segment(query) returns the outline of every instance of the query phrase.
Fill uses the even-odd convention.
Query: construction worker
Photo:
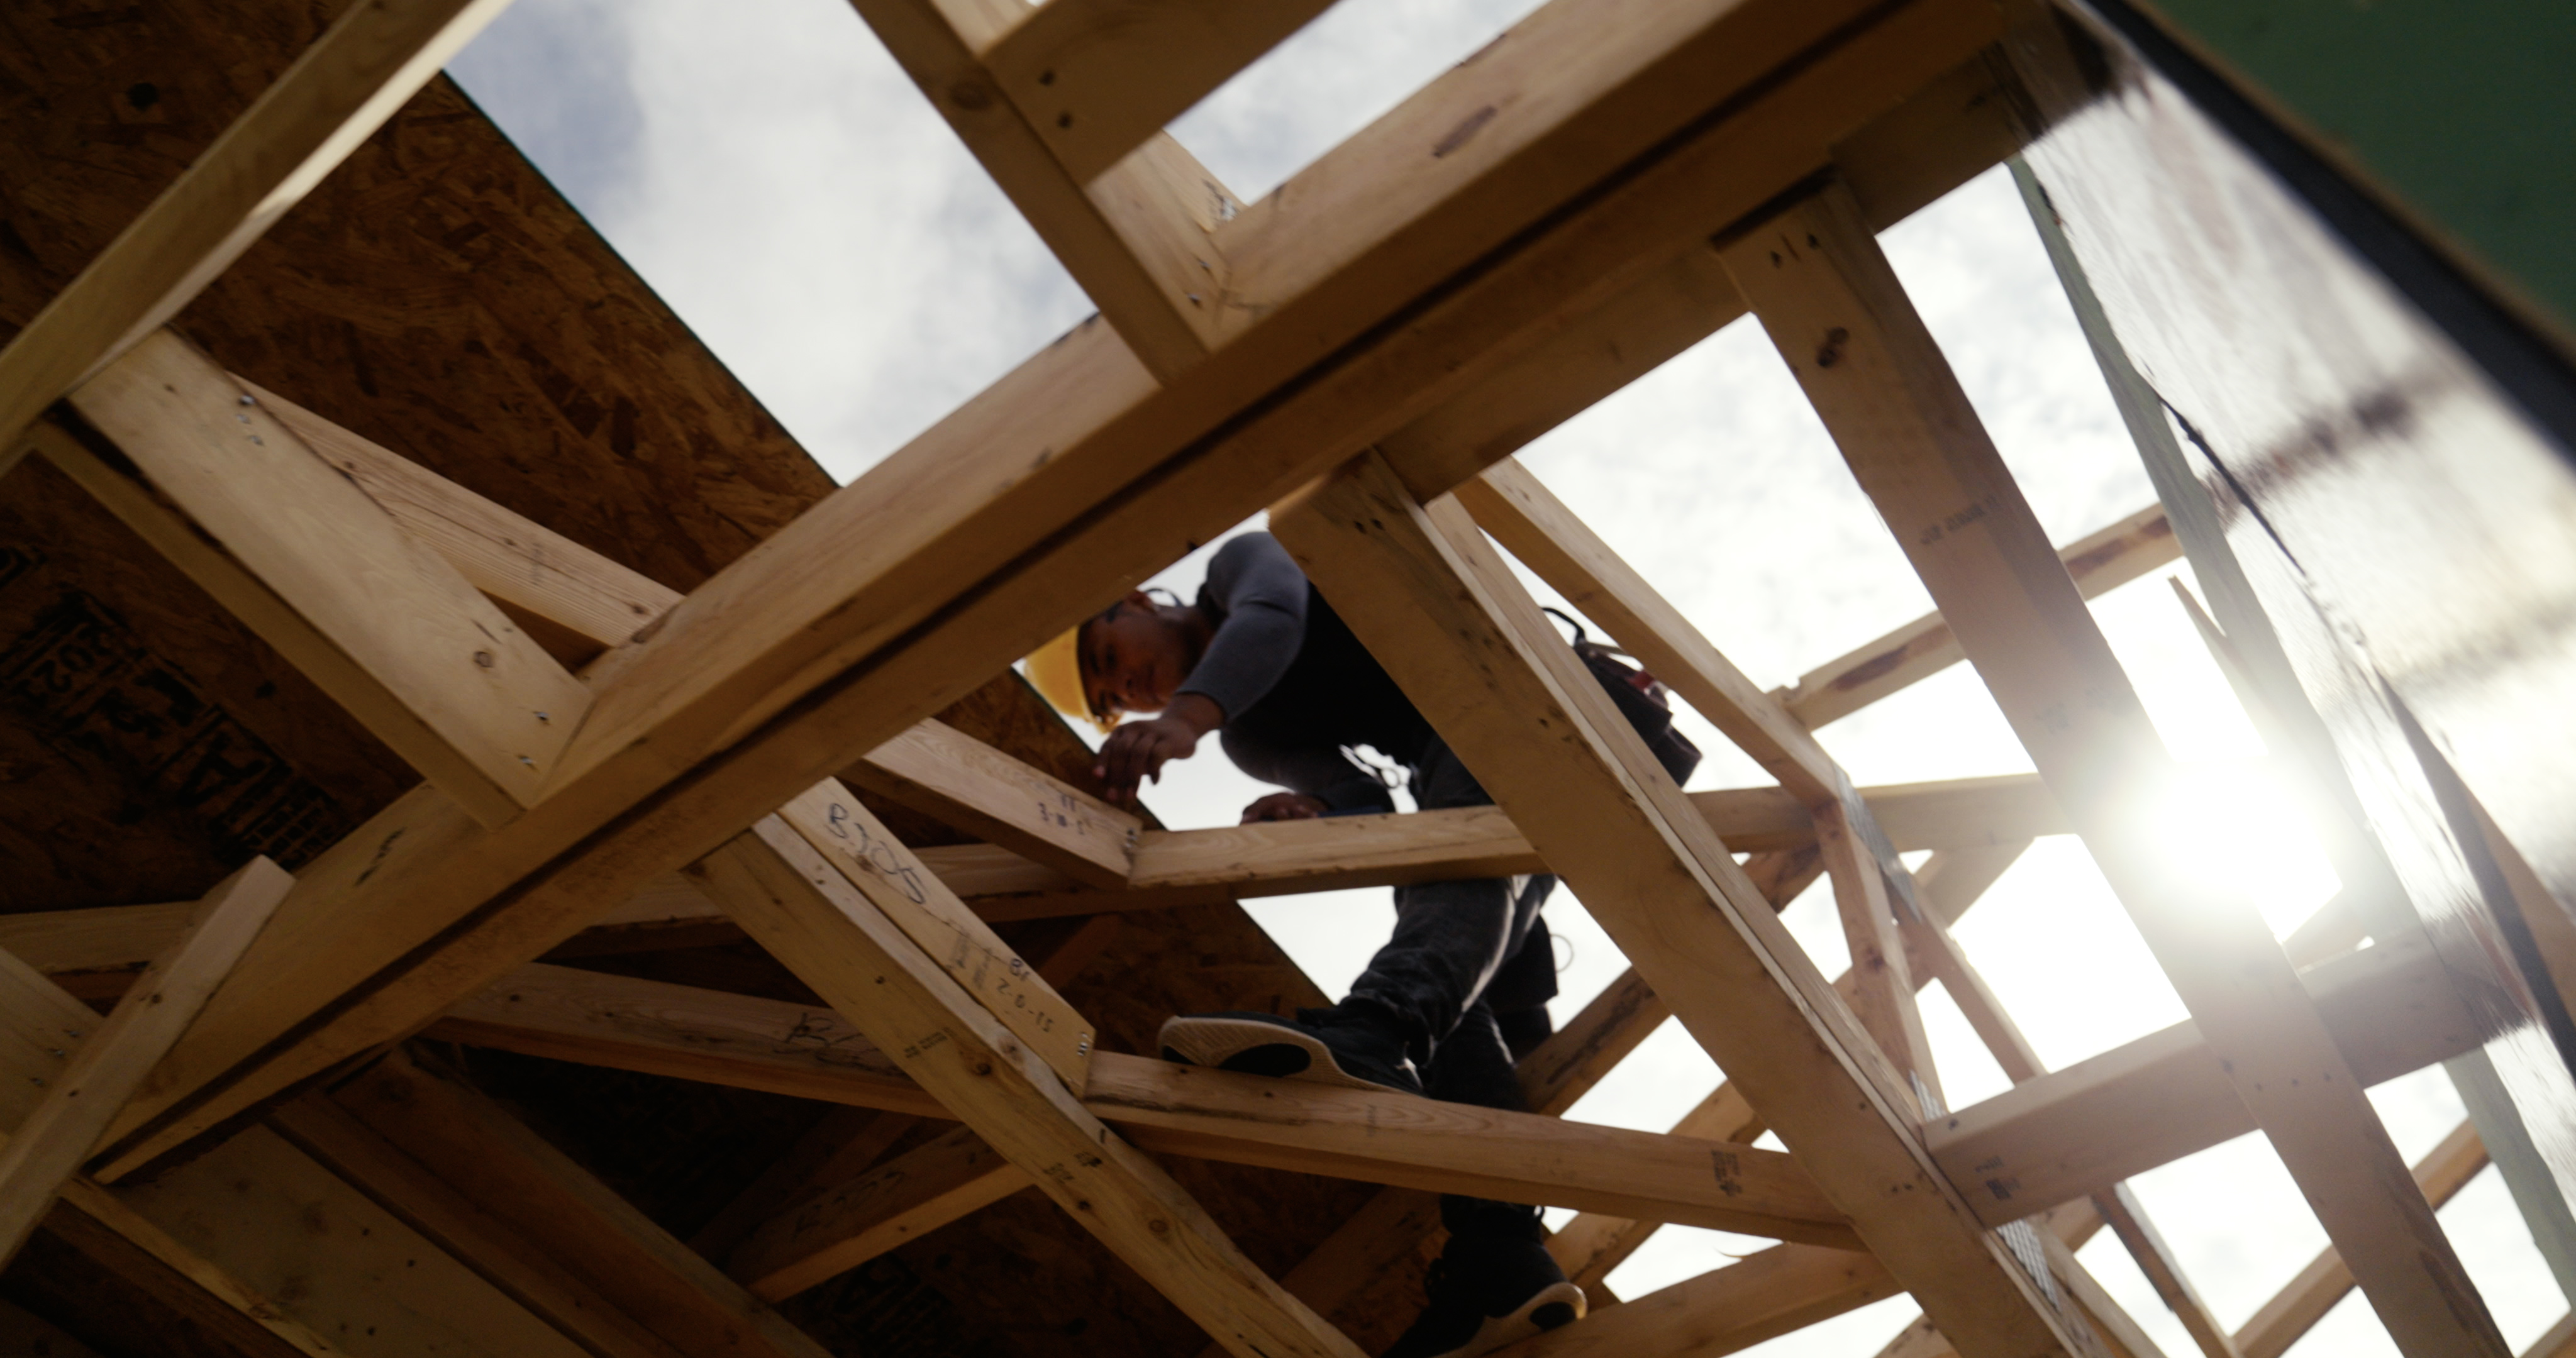
[[[1477,781],[1267,532],[1232,538],[1214,554],[1194,604],[1134,592],[1027,658],[1028,678],[1061,712],[1093,721],[1107,734],[1094,771],[1123,802],[1172,760],[1188,758],[1211,731],[1243,772],[1284,789],[1252,802],[1243,823],[1394,811],[1390,782],[1356,753],[1367,746],[1403,772],[1421,809],[1490,805]],[[1160,1029],[1164,1058],[1264,1075],[1394,1090],[1506,1110],[1524,1107],[1513,1063],[1550,1032],[1544,1003],[1556,993],[1553,950],[1538,917],[1553,877],[1428,882],[1395,889],[1396,929],[1340,1003],[1283,1017],[1246,1011],[1174,1017]],[[1466,1358],[1580,1317],[1585,1297],[1548,1256],[1536,1207],[1447,1195],[1441,1213],[1450,1238],[1431,1273],[1427,1308],[1384,1358]],[[1676,730],[1651,680],[1588,646],[1587,661],[1678,782],[1699,756]]]

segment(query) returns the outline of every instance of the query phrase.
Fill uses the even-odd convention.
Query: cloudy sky
[[[451,69],[467,89],[834,475],[851,480],[1093,309],[842,0],[519,0]],[[1760,330],[1745,320],[1541,440],[1522,458],[1758,681],[1774,686],[1928,609],[1928,600]],[[1886,234],[1885,247],[2052,536],[2068,541],[2140,508],[2153,498],[2011,185],[1998,169]],[[1175,124],[1175,134],[1241,197],[1251,201],[1528,12],[1532,0],[1347,0]],[[2066,1065],[2184,1018],[2183,1010],[2079,844],[2042,840],[1962,923],[1957,934],[2051,1066]],[[2325,1238],[2266,1143],[2249,1136],[2147,1175],[2134,1185],[2220,1319],[2238,1325],[2307,1263]],[[1827,729],[1822,738],[1862,785],[2024,771],[2030,764],[1971,672],[1962,667]],[[2106,597],[2094,610],[2176,755],[2190,762],[2244,759],[2262,749],[2159,575]],[[2508,1337],[2519,1349],[2566,1309],[2492,1171],[2442,1215]],[[1392,919],[1383,891],[1265,902],[1254,912],[1328,992],[1347,985]],[[1575,1110],[1584,1119],[1662,1131],[1722,1078],[1670,1024]],[[1227,824],[1260,789],[1210,750],[1147,795],[1174,826]],[[1631,1298],[1718,1265],[1767,1242],[1669,1228],[1610,1279]],[[2402,1152],[2419,1157],[2463,1116],[2446,1078],[2433,1069],[2373,1091]],[[1776,1358],[1867,1358],[1915,1313],[1902,1297],[1752,1350]],[[2007,1083],[1937,987],[1925,1002],[1951,1104],[1967,1105]],[[1574,900],[1553,907],[1568,1015],[1625,965]],[[2284,933],[2333,891],[2332,876],[2295,845],[2270,861],[2235,864],[2268,883],[2265,914]],[[2177,1358],[2194,1348],[2106,1231],[2080,1257]],[[2293,1352],[2303,1358],[2395,1352],[2364,1303],[2350,1297]],[[1828,892],[1816,890],[1790,909],[1790,927],[1828,975],[1847,962]],[[1759,773],[1702,724],[1692,732],[1711,754],[1693,787],[1752,785]],[[1189,596],[1203,567],[1193,558],[1160,579]]]

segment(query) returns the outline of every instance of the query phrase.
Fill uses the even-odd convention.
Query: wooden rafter
[[[0,474],[5,474],[25,451],[17,436],[52,402],[77,386],[178,312],[410,97],[507,4],[509,0],[385,0],[350,9],[170,187],[0,352]]]
[[[1997,1239],[1975,1225],[1966,1204],[1932,1167],[1909,1111],[1915,1100],[1762,902],[1722,844],[1711,836],[1455,503],[1420,506],[1382,462],[1363,457],[1273,512],[1273,529],[1501,805],[1534,832],[1543,855],[1847,1214],[1875,1254],[1951,1329],[1999,1350],[2090,1352],[2089,1335],[2044,1276],[2035,1278]]]
[[[1325,233],[1284,228],[1276,213],[1248,211],[1221,231],[1246,307],[1240,330],[1180,383],[1160,386],[1100,327],[1076,332],[673,609],[661,627],[593,665],[597,700],[540,808],[495,831],[476,831],[437,798],[407,797],[306,874],[265,944],[172,1056],[151,1102],[124,1125],[109,1173],[121,1173],[291,1082],[428,1021],[445,1006],[562,940],[656,873],[677,867],[960,692],[960,674],[986,674],[1173,555],[1320,469],[1335,455],[1459,389],[1521,336],[1603,281],[1679,252],[1814,168],[1839,140],[1964,60],[1998,31],[1992,10],[1965,0],[1926,0],[1867,27],[1843,28],[1840,8],[1770,4],[1689,8],[1602,45],[1570,45],[1541,71],[1516,61],[1465,66],[1299,177],[1300,202],[1368,201]],[[1454,128],[1456,102],[1536,82],[1557,96],[1518,102],[1429,176],[1390,185],[1374,146]],[[1586,0],[1561,0],[1522,26],[1523,36],[1587,32]],[[1379,323],[1437,289],[1402,328]]]
[[[1845,189],[1830,184],[1728,249],[1730,269],[2041,771],[2055,789],[2197,1023],[2221,1051],[2237,1094],[2255,1113],[2402,1347],[2503,1355],[2495,1325],[2291,966],[2248,901],[2191,902],[2165,867],[2159,827],[2138,823],[2170,766],[2142,706]]]

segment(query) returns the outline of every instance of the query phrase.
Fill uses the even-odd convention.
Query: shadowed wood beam
[[[838,1189],[869,1171],[886,1151],[917,1125],[917,1118],[838,1107],[832,1110],[697,1232],[690,1244],[711,1258],[725,1259],[747,1236],[792,1210]],[[1041,978],[1061,988],[1099,956],[1123,928],[1119,917],[1105,914],[1082,922],[1036,960]]]
[[[1788,709],[1810,728],[1818,728],[1935,675],[1966,658],[1947,622],[1935,611],[1802,675],[1795,683],[1772,692]],[[2160,505],[2151,505],[2060,550],[2059,555],[2084,599],[2093,599],[2180,559],[2182,549]]]
[[[1732,1221],[1725,1229],[1752,1232],[1775,1229],[1848,1241],[1840,1222],[1771,1151],[1743,1150],[1733,1195],[1710,1174],[1711,1154],[1742,1149],[1556,1120],[1543,1114],[1510,1114],[1400,1095],[1299,1084],[1290,1089],[1225,1072],[1184,1070],[1150,1058],[1101,1051],[1093,1055],[1087,1111],[1148,1149],[1480,1196],[1504,1196],[1692,1223]],[[427,1031],[438,1040],[937,1118],[954,1117],[901,1073],[901,1062],[833,1013],[801,1005],[554,967],[534,966]],[[1468,1131],[1519,1157],[1499,1164],[1484,1150],[1461,1153],[1454,1138]],[[1638,1177],[1648,1165],[1673,1180],[1667,1190]]]
[[[154,332],[73,395],[71,404],[107,444],[95,447],[48,429],[46,456],[486,827],[505,823],[533,802],[590,705],[591,693],[435,552],[409,538],[399,525],[205,356],[170,331]]]
[[[1049,2],[1028,13],[979,54],[995,81],[1076,183],[1087,183],[1328,7],[1330,0],[1077,0],[1069,4]]]
[[[2319,1254],[2277,1294],[2260,1307],[2233,1336],[2234,1347],[2246,1358],[2280,1358],[2354,1288],[2354,1276],[2331,1246]],[[2464,1121],[2413,1166],[2413,1179],[2436,1209],[2447,1203],[2488,1165],[2488,1157],[2473,1125]]]
[[[772,818],[693,869],[757,940],[899,1061],[913,1078],[1212,1336],[1245,1358],[1313,1354],[1355,1358],[1358,1349],[1250,1264],[1191,1198],[1153,1162],[1087,1112],[1066,1087],[879,909],[898,896],[877,873],[851,879],[785,824]],[[880,825],[869,830],[892,844]]]
[[[345,1352],[292,1315],[276,1301],[194,1250],[87,1178],[74,1180],[64,1187],[63,1202],[76,1216],[170,1269],[293,1351],[314,1358],[346,1358]],[[105,1264],[108,1252],[75,1242],[75,1248]]]
[[[1093,888],[1117,888],[1129,883],[1134,848],[1145,826],[1140,818],[930,718],[869,753],[847,776],[857,785],[1065,873]]]
[[[1994,695],[2231,1077],[2402,1348],[2505,1357],[2493,1320],[2290,964],[2249,900],[2213,887],[2192,900],[2156,819],[2162,796],[2179,785],[2144,708],[1847,191],[1831,183],[1727,248],[1729,269]]]
[[[687,864],[1207,538],[1443,399],[1576,310],[1754,211],[1822,163],[1829,148],[1991,43],[2001,26],[1985,0],[1918,0],[1889,12],[1861,0],[1691,0],[1633,25],[1606,21],[1599,0],[1556,0],[1514,30],[1550,60],[1464,65],[1304,172],[1284,196],[1319,213],[1248,212],[1227,225],[1262,258],[1235,338],[1171,386],[1157,382],[1101,325],[1081,327],[692,593],[654,629],[591,665],[595,704],[542,808],[487,834],[434,793],[405,796],[308,866],[275,923],[119,1125],[103,1175],[120,1176],[310,1076],[420,1028],[450,1006],[560,943],[655,876]],[[1505,109],[1477,137],[1427,171],[1391,177],[1383,147],[1429,145],[1457,125],[1464,100]]]
[[[996,1152],[971,1128],[959,1127],[881,1166],[865,1172],[763,1224],[726,1258],[727,1271],[759,1297],[777,1303],[1031,1185],[1028,1173]]]
[[[1383,462],[1368,454],[1272,509],[1272,529],[1346,621],[1580,898],[1685,1026],[1744,1091],[1877,1256],[1950,1330],[1999,1353],[2091,1353],[2090,1337],[2046,1275],[2035,1276],[1975,1216],[1931,1162],[1913,1118],[1914,1097],[1688,803],[1456,503],[1418,504]]]
[[[532,1242],[491,1211],[415,1162],[328,1098],[306,1096],[272,1113],[267,1124],[295,1147],[405,1223],[549,1325],[600,1358],[689,1358],[653,1329],[618,1308],[547,1249]]]
[[[366,139],[502,9],[508,0],[378,0],[347,9],[297,60],[0,352],[0,475],[6,475],[25,446],[17,437],[52,402],[87,379],[171,318]]]
[[[178,941],[151,964],[117,1006],[79,1045],[32,1112],[10,1132],[0,1152],[0,1265],[13,1258],[101,1138],[111,1120],[197,1013],[284,897],[293,879],[265,857],[256,857],[205,896]]]
[[[393,1149],[479,1207],[636,1323],[692,1358],[820,1358],[824,1350],[503,1109],[443,1071],[397,1050],[329,1094],[330,1101]]]
[[[1495,1351],[1495,1358],[1632,1358],[1643,1353],[1663,1358],[1699,1358],[1732,1353],[1904,1291],[1872,1255],[1799,1244],[1784,1244],[1750,1254],[1742,1260],[1591,1315],[1581,1321]]]

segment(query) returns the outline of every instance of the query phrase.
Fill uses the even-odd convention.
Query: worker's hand
[[[1281,792],[1266,795],[1250,804],[1243,813],[1241,823],[1248,824],[1259,822],[1297,820],[1319,818],[1328,812],[1329,806],[1319,798],[1292,792]]]
[[[1098,753],[1094,773],[1105,783],[1110,801],[1133,807],[1140,782],[1157,779],[1165,762],[1192,756],[1201,736],[1221,723],[1222,714],[1215,704],[1200,694],[1180,694],[1170,709],[1157,717],[1128,722],[1113,730]]]

